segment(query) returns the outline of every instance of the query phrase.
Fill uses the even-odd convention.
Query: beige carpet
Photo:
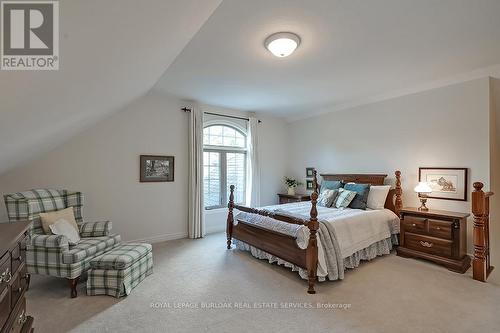
[[[66,280],[33,276],[32,287],[28,293],[28,312],[35,317],[36,332],[296,332],[500,332],[500,287],[471,280],[470,274],[460,275],[426,262],[402,258],[392,255],[379,258],[347,273],[344,281],[319,283],[316,296],[306,294],[306,284],[297,274],[286,269],[254,258],[245,252],[225,250],[224,234],[215,234],[200,240],[180,240],[154,245],[155,272],[132,291],[131,295],[119,300],[106,296],[85,296],[85,283],[79,285],[79,298],[70,300]],[[211,302],[235,306],[235,302],[241,302],[240,307],[253,307],[267,302],[278,309],[235,308],[227,309],[175,308],[186,301],[198,307]],[[351,305],[349,309],[316,309],[316,303],[332,306],[338,303]],[[313,308],[288,309],[280,302],[297,306],[312,302]]]

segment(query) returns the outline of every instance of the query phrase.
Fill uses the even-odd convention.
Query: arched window
[[[229,196],[229,185],[236,185],[235,196],[235,203],[244,203],[245,199],[246,167],[247,140],[246,133],[232,125],[217,123],[213,123],[205,127],[203,136],[204,144],[203,164],[204,168],[204,200],[206,209],[210,209],[226,207]]]

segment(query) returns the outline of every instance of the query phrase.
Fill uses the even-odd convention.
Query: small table
[[[310,201],[310,195],[304,194],[296,194],[292,195],[286,194],[278,194],[279,200],[279,204],[284,204],[289,203],[306,201]]]
[[[429,260],[444,266],[450,270],[460,273],[465,273],[470,267],[471,258],[467,254],[467,217],[471,214],[465,213],[437,210],[422,211],[417,208],[411,208],[407,207],[400,211],[401,226],[400,237],[400,245],[397,249],[398,256],[418,258]]]

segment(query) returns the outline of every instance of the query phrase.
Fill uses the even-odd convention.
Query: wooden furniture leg
[[[319,227],[319,223],[317,219],[318,214],[316,205],[317,205],[318,192],[317,189],[317,172],[315,169],[313,172],[313,187],[314,189],[311,195],[311,200],[310,221],[306,224],[310,231],[309,241],[308,246],[306,252],[306,262],[308,274],[308,294],[316,294],[314,287],[317,277],[318,256],[317,235],[317,231]]]
[[[80,277],[77,277],[73,279],[68,279],[69,284],[71,289],[71,298],[76,298],[77,296],[77,292],[76,288]]]

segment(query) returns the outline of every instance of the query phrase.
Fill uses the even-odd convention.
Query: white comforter
[[[318,220],[331,225],[335,231],[342,258],[346,258],[359,251],[375,243],[390,237],[393,234],[399,233],[399,220],[398,216],[388,209],[378,210],[342,209],[329,208],[318,206]],[[306,248],[309,236],[309,229],[305,226],[300,226],[279,221],[273,219],[252,214],[239,213],[242,214],[234,220],[236,224],[239,217],[249,223],[258,224],[263,227],[297,237],[297,243],[300,248]],[[299,202],[280,205],[262,207],[261,209],[278,212],[282,212],[309,219],[311,206],[311,202]],[[322,276],[326,275],[326,264],[322,245],[318,243],[318,276]]]

